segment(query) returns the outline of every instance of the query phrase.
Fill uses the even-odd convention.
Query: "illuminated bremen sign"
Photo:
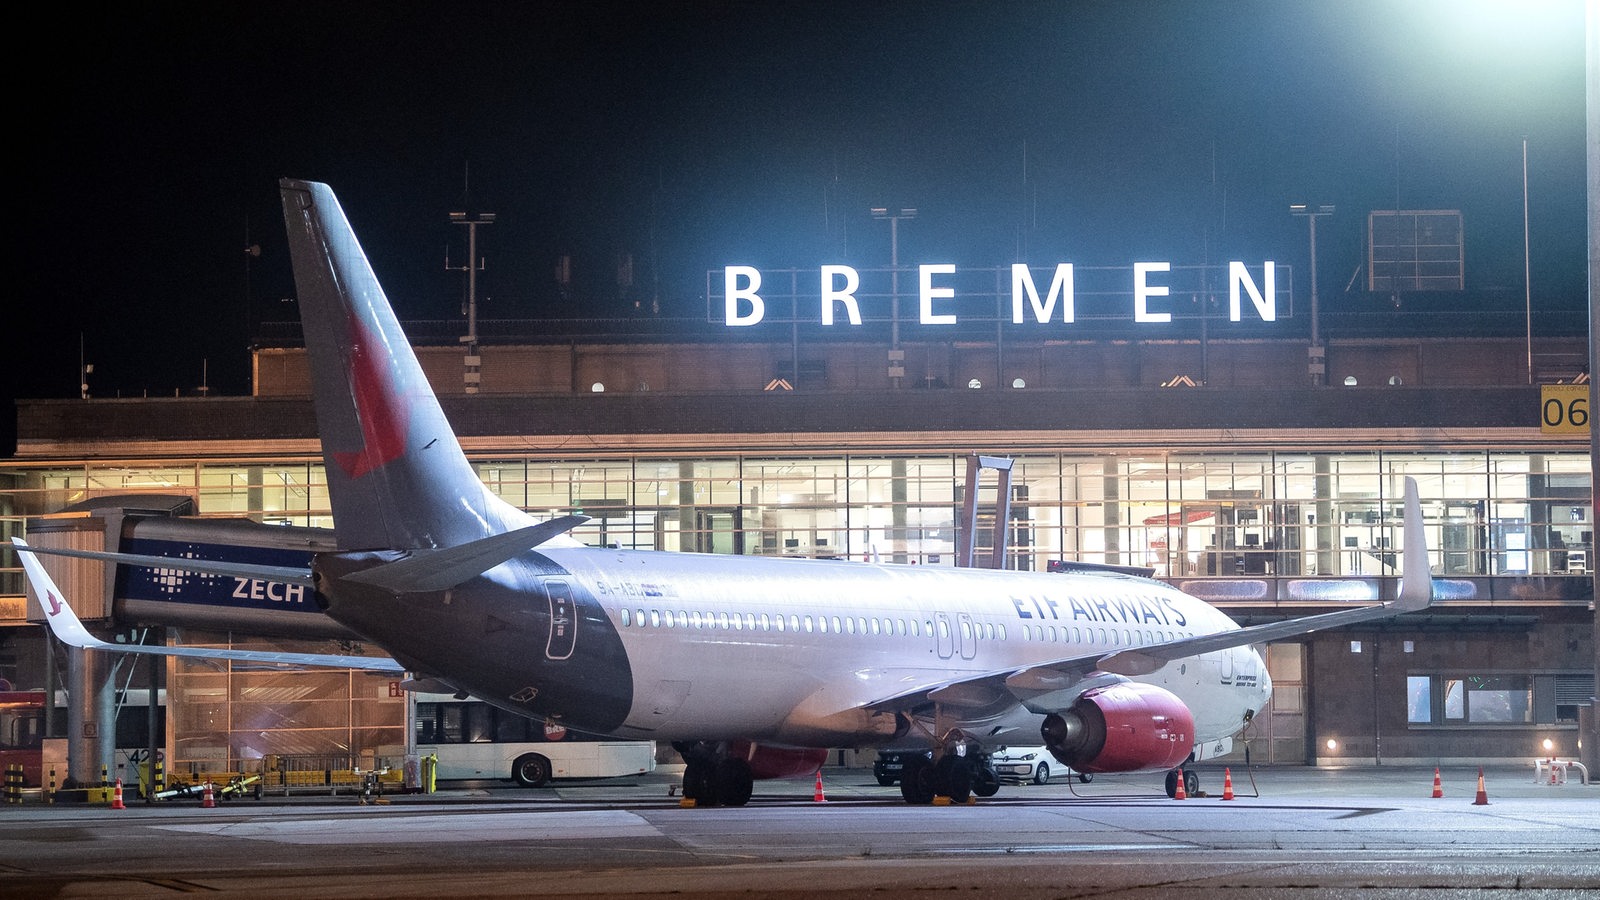
[[[1076,320],[1074,265],[1064,262],[1056,266],[1043,292],[1027,264],[1013,264],[1010,271],[1011,320],[1014,324],[1055,322],[1071,323]],[[766,316],[761,273],[756,267],[735,265],[723,268],[723,324],[738,327],[760,324]],[[857,297],[862,278],[855,268],[842,265],[823,265],[819,269],[818,322],[831,327],[840,313],[850,325],[862,325],[861,304]],[[957,325],[955,276],[957,267],[948,263],[918,266],[918,322],[928,325]],[[1238,322],[1242,317],[1242,297],[1247,295],[1260,321],[1276,321],[1276,274],[1274,261],[1262,263],[1260,284],[1242,261],[1228,263],[1229,320]],[[1137,323],[1169,323],[1173,316],[1163,303],[1172,290],[1162,277],[1172,269],[1168,262],[1141,262],[1132,267],[1130,318]]]

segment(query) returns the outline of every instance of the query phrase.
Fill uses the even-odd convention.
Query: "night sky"
[[[13,187],[22,198],[6,366],[16,397],[75,397],[81,339],[95,396],[168,395],[201,384],[226,394],[248,393],[250,339],[295,314],[276,185],[282,175],[327,182],[336,190],[403,320],[460,317],[463,257],[466,233],[446,216],[466,204],[499,217],[480,237],[483,318],[624,317],[649,314],[704,322],[705,270],[736,262],[768,267],[888,263],[888,228],[867,215],[869,205],[917,206],[919,218],[901,226],[901,259],[989,267],[1020,261],[1124,266],[1143,256],[1183,263],[1278,259],[1306,277],[1306,221],[1288,215],[1290,201],[1337,204],[1338,214],[1319,223],[1320,285],[1329,304],[1375,302],[1342,290],[1360,264],[1368,209],[1462,209],[1466,218],[1469,297],[1483,289],[1522,298],[1522,140],[1528,141],[1534,307],[1582,308],[1584,284],[1583,3],[1450,2],[500,2],[266,2],[121,4],[102,12],[67,4],[15,38],[42,44],[36,63],[14,53]],[[559,255],[572,256],[573,283],[562,291],[552,275]],[[617,287],[617,258],[633,256],[634,286]]]

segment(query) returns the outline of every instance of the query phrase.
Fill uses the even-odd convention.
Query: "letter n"
[[[1262,321],[1269,322],[1275,321],[1275,265],[1273,261],[1264,261],[1263,286],[1265,291],[1259,290],[1243,262],[1232,260],[1229,264],[1230,298],[1230,321],[1237,322],[1241,320],[1241,306],[1240,289],[1242,285],[1247,292]]]

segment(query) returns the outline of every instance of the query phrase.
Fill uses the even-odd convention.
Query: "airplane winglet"
[[[12,541],[29,580],[39,598],[45,613],[45,620],[52,633],[65,644],[82,649],[192,658],[212,658],[281,665],[305,665],[404,673],[405,667],[392,658],[210,648],[111,643],[94,637],[74,612],[64,594],[40,563],[34,550],[21,537],[13,537]]]
[[[1404,480],[1404,515],[1402,525],[1403,557],[1401,581],[1394,607],[1406,611],[1415,611],[1428,607],[1432,601],[1432,576],[1424,529],[1417,481],[1408,475]]]
[[[115,649],[113,645],[92,636],[73,611],[59,588],[45,570],[27,543],[21,537],[13,537],[12,542],[18,551],[17,556],[22,563],[27,577],[34,587],[45,613],[47,625],[59,640],[72,646],[90,649]]]

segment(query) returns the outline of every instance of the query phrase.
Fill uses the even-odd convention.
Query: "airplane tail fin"
[[[283,178],[280,187],[337,539],[342,550],[401,549],[452,547],[527,525],[532,519],[487,491],[467,460],[334,193],[327,185]]]

